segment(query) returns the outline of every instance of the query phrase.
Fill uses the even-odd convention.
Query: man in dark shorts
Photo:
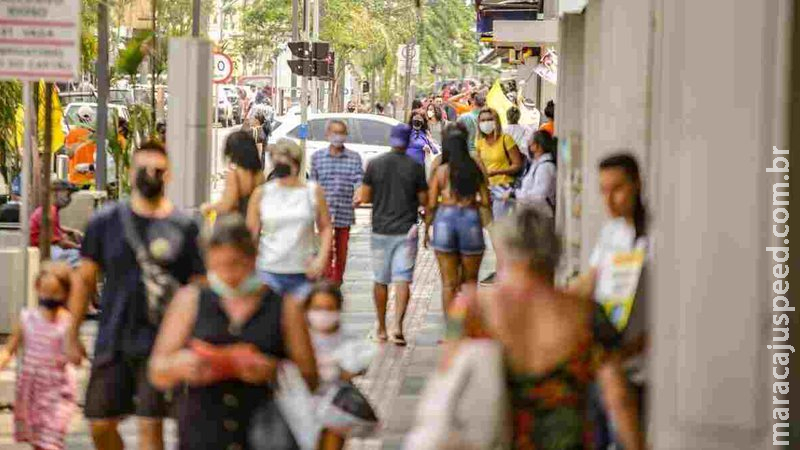
[[[402,326],[410,295],[410,287],[413,277],[418,241],[417,220],[420,207],[427,203],[427,186],[424,168],[405,154],[411,131],[409,125],[399,124],[392,129],[390,140],[391,151],[371,161],[367,168],[361,191],[360,201],[364,203],[373,202],[371,248],[374,277],[374,298],[378,319],[377,339],[383,341],[387,340],[386,313],[388,298],[388,285],[396,284],[396,305],[395,326],[392,337],[394,343],[401,346],[406,344]]]
[[[74,320],[67,338],[67,354],[72,362],[79,363],[85,352],[79,340],[79,330],[101,272],[104,278],[98,333],[87,392],[85,415],[90,422],[95,448],[102,450],[123,449],[123,443],[118,430],[119,421],[134,414],[139,420],[139,448],[163,450],[163,419],[168,411],[165,396],[150,384],[147,378],[147,363],[158,329],[162,308],[170,295],[163,295],[205,273],[197,241],[199,232],[198,226],[189,218],[177,212],[163,192],[170,175],[169,163],[165,148],[159,143],[148,141],[132,154],[131,178],[134,189],[130,203],[119,203],[97,212],[88,225],[81,251],[82,260],[76,272],[76,282],[69,303]]]

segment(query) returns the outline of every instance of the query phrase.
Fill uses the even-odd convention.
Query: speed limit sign
[[[233,63],[230,57],[222,53],[213,53],[213,83],[226,83],[231,79],[233,72]]]

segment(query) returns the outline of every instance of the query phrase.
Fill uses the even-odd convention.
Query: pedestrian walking
[[[322,187],[329,210],[333,227],[333,246],[324,276],[338,286],[342,284],[346,267],[350,234],[350,228],[355,222],[354,202],[357,189],[361,186],[363,179],[363,166],[361,156],[356,152],[346,148],[348,133],[347,124],[343,121],[336,119],[329,121],[327,127],[327,136],[330,143],[329,147],[315,152],[312,157],[311,172],[311,179],[316,182]]]
[[[67,339],[67,352],[72,363],[79,363],[85,353],[79,339],[79,332],[89,301],[94,295],[100,273],[104,275],[98,331],[86,395],[85,415],[89,419],[95,447],[101,450],[123,448],[118,428],[119,420],[133,414],[138,418],[140,432],[139,443],[144,448],[163,448],[162,420],[168,411],[165,396],[149,383],[146,376],[146,366],[165,307],[177,287],[204,275],[205,271],[197,242],[199,228],[189,217],[177,212],[173,204],[165,196],[165,188],[171,177],[169,162],[165,148],[157,142],[146,142],[131,155],[131,176],[133,191],[130,202],[115,204],[96,213],[89,222],[81,250],[82,260],[76,272],[74,289],[70,297],[70,310],[74,315]]]
[[[554,102],[551,100],[547,102],[544,110],[544,114],[547,120],[546,122],[541,125],[539,129],[547,132],[551,134],[551,136],[555,137],[555,124],[554,113],[555,106]]]
[[[620,153],[608,157],[600,162],[600,188],[609,218],[602,228],[589,260],[590,270],[573,281],[570,286],[570,291],[584,298],[592,299],[602,307],[621,336],[623,361],[630,381],[637,393],[641,412],[646,412],[648,317],[649,302],[646,296],[642,273],[646,268],[649,249],[646,221],[646,210],[642,197],[642,184],[638,162],[635,157],[627,153]],[[602,404],[599,398],[595,398],[597,432],[603,442],[612,440]],[[646,416],[641,416],[642,423],[646,423]]]
[[[529,151],[532,157],[532,164],[523,177],[520,187],[509,193],[510,198],[516,199],[518,205],[522,205],[539,208],[547,217],[555,218],[557,171],[555,156],[555,139],[548,133],[544,131],[537,131],[530,142]]]
[[[442,285],[442,306],[445,313],[449,311],[452,300],[458,288],[463,284],[476,285],[485,247],[479,208],[489,206],[489,194],[486,180],[477,163],[469,154],[466,133],[459,128],[447,132],[443,145],[443,162],[431,178],[428,197],[426,243],[430,228],[433,228],[432,246],[435,251],[440,270]]]
[[[0,371],[7,366],[18,349],[22,348],[23,357],[17,376],[14,409],[14,437],[17,442],[30,444],[34,449],[60,450],[65,448],[65,437],[72,418],[77,409],[77,384],[75,367],[68,362],[64,347],[71,316],[65,306],[71,289],[71,268],[64,262],[45,262],[36,278],[35,289],[39,299],[37,308],[24,308],[4,348],[0,352]]]
[[[389,142],[391,151],[371,161],[366,171],[359,201],[373,204],[371,247],[374,278],[374,297],[378,319],[377,341],[387,341],[386,312],[388,301],[388,286],[394,282],[396,291],[396,313],[392,340],[399,345],[407,344],[403,333],[403,320],[409,300],[418,244],[417,221],[420,206],[427,204],[427,185],[423,167],[406,155],[412,129],[408,125],[400,124],[392,128]]]
[[[94,181],[94,168],[96,152],[95,123],[96,113],[94,109],[87,105],[83,105],[77,110],[78,124],[70,130],[65,139],[64,145],[67,151],[69,157],[68,170],[68,181],[81,188],[85,188],[91,186]]]
[[[498,114],[492,108],[483,108],[478,115],[479,127],[476,148],[478,159],[488,179],[492,205],[492,216],[495,221],[509,215],[513,207],[513,202],[509,198],[519,173],[523,167],[522,157],[513,138],[502,131]],[[492,284],[494,277],[494,273],[482,280],[482,284]],[[492,237],[490,228],[490,237]]]
[[[271,151],[274,179],[257,188],[251,197],[247,217],[247,224],[259,244],[258,271],[264,282],[280,295],[291,294],[305,300],[310,288],[310,280],[320,279],[328,265],[333,237],[333,232],[326,199],[323,191],[317,183],[304,181],[304,155],[299,145],[288,139],[281,139]]]
[[[474,155],[477,150],[476,146],[479,135],[479,115],[486,106],[486,96],[481,93],[473,93],[469,98],[468,111],[458,115],[458,122],[464,124],[468,131],[468,143],[471,154]],[[498,119],[497,124],[498,128],[500,123]]]
[[[206,246],[206,260],[209,276],[208,287],[190,286],[178,292],[167,311],[154,348],[149,368],[150,379],[159,389],[168,390],[184,383],[188,386],[179,406],[178,428],[180,450],[253,449],[248,437],[259,424],[254,418],[260,411],[274,407],[271,389],[279,362],[287,359],[295,364],[312,390],[317,385],[317,373],[302,304],[286,300],[262,283],[256,269],[257,248],[243,219],[237,216],[225,216],[217,222]]]
[[[512,437],[509,447],[513,449],[538,449],[549,450],[594,448],[587,404],[590,386],[597,382],[614,421],[620,442],[625,449],[643,449],[644,445],[636,412],[636,404],[628,388],[616,350],[613,328],[601,310],[591,302],[566,294],[555,288],[553,279],[560,252],[552,221],[534,209],[521,208],[497,224],[498,278],[494,289],[478,297],[475,289],[467,293],[471,305],[479,310],[490,333],[503,347],[505,374],[505,384],[509,401]],[[455,344],[443,364],[443,368],[458,359],[461,346]],[[468,398],[476,394],[461,390],[458,396]],[[459,400],[455,399],[450,408],[457,411]],[[449,416],[451,410],[440,410],[439,414]],[[477,367],[486,363],[475,360]],[[479,385],[473,385],[473,389],[484,389]]]
[[[60,211],[71,204],[72,195],[77,189],[73,184],[62,180],[55,180],[52,184],[50,211],[51,236],[51,256],[53,260],[67,262],[70,266],[75,267],[79,264],[81,258],[80,253],[80,244],[83,234],[78,230],[72,229],[61,225],[60,218]],[[30,245],[34,247],[39,246],[43,217],[43,208],[39,205],[30,217]]]
[[[426,108],[426,118],[429,131],[431,138],[437,145],[442,145],[444,128],[447,123],[447,119],[440,106],[435,105],[432,101]]]
[[[506,113],[508,125],[506,126],[504,131],[513,138],[518,148],[524,157],[526,162],[532,161],[533,157],[528,151],[534,131],[534,127],[519,124],[521,116],[521,111],[516,106],[512,106]]]
[[[421,110],[415,110],[410,117],[409,124],[412,130],[406,154],[419,164],[423,166],[428,166],[430,161],[438,152],[439,148],[433,141],[428,125],[428,121],[424,114]]]
[[[201,211],[206,215],[212,212],[219,214],[239,213],[242,217],[246,216],[250,198],[255,189],[265,181],[262,169],[262,163],[252,134],[245,131],[237,131],[232,133],[227,137],[223,154],[230,164],[225,177],[225,184],[221,199],[214,203],[208,203],[201,206]]]

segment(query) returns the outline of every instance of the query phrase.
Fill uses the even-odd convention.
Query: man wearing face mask
[[[50,222],[52,227],[51,236],[51,255],[53,260],[66,262],[75,268],[80,260],[80,246],[81,232],[60,225],[59,212],[70,204],[72,193],[77,190],[75,186],[65,181],[57,180],[52,183]],[[38,248],[43,216],[43,210],[40,205],[34,212],[30,220],[30,245]]]
[[[81,251],[82,259],[77,269],[75,286],[69,300],[69,308],[74,317],[66,341],[67,355],[72,363],[79,363],[85,354],[79,339],[79,332],[89,300],[95,292],[99,275],[103,273],[105,282],[100,303],[102,308],[87,392],[85,414],[90,423],[95,447],[100,450],[124,448],[117,426],[120,420],[134,414],[139,420],[139,444],[141,448],[163,449],[163,419],[168,411],[165,396],[151,385],[146,376],[147,363],[164,310],[176,288],[204,275],[204,267],[197,242],[199,228],[191,219],[175,210],[173,205],[165,196],[165,186],[170,178],[169,160],[162,144],[148,141],[132,154],[130,178],[133,182],[133,191],[130,202],[115,204],[96,213],[89,222]]]
[[[338,120],[331,120],[327,126],[327,136],[331,145],[314,153],[312,157],[311,170],[311,179],[317,182],[323,189],[333,224],[334,230],[333,247],[325,273],[326,278],[339,286],[342,284],[347,260],[350,228],[355,222],[354,204],[355,194],[363,179],[363,167],[362,160],[359,154],[345,147],[348,131],[345,122]]]

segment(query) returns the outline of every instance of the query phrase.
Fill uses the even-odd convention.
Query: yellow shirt
[[[476,148],[480,159],[488,172],[509,169],[512,164],[510,154],[511,149],[516,146],[514,139],[509,135],[504,134],[491,145],[483,138],[478,138],[476,144]],[[489,177],[489,182],[490,186],[496,186],[509,185],[513,184],[515,177],[507,175],[497,175]]]

